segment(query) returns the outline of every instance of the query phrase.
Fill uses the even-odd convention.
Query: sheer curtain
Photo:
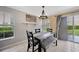
[[[58,16],[57,19],[57,27],[58,39],[61,40],[67,40],[68,39],[67,34],[67,17]]]

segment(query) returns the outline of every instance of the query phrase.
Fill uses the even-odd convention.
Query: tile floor
[[[58,40],[58,46],[55,46],[55,45],[51,43],[51,44],[47,50],[47,52],[79,52],[79,44],[77,43],[70,42],[68,41],[64,41]],[[20,44],[16,46],[14,46],[4,50],[1,51],[4,52],[27,52],[27,47],[26,42],[21,44]]]

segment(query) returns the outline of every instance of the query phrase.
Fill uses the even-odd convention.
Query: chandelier
[[[39,18],[40,19],[48,19],[48,16],[46,15],[44,10],[45,6],[42,6],[42,10],[43,8],[42,13]]]

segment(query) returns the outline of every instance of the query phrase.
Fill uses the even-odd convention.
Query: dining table
[[[47,49],[54,40],[56,40],[56,44],[57,46],[57,41],[54,36],[54,33],[48,32],[41,32],[33,34],[34,37],[38,40],[39,40],[40,45],[39,50],[40,53],[42,51],[41,48],[42,47],[46,49]]]

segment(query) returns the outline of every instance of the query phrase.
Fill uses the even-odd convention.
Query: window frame
[[[13,36],[9,37],[6,38],[4,33],[3,35],[3,38],[0,38],[0,41],[12,39],[16,38],[15,37],[15,20],[14,15],[10,14],[12,13],[5,12],[1,12],[3,17],[3,24],[0,24],[0,26],[11,26],[13,29],[12,28]],[[10,20],[14,20],[13,21],[13,24],[9,24],[7,25],[4,23],[6,19],[5,18],[5,17],[7,13],[10,15]],[[10,22],[11,22],[12,21],[10,21]]]

